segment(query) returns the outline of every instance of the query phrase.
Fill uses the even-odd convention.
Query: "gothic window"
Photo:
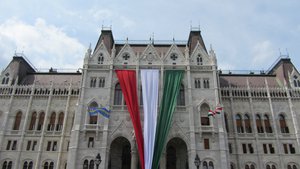
[[[100,53],[98,59],[98,64],[103,64],[104,58],[102,53]]]
[[[90,86],[91,88],[95,88],[96,87],[96,83],[97,79],[96,77],[91,77],[90,80]]]
[[[11,150],[17,150],[17,140],[14,140],[12,146]]]
[[[267,164],[266,169],[271,169],[270,165],[268,165]]]
[[[251,163],[250,169],[255,169],[255,166],[252,164]]]
[[[195,81],[195,88],[201,88],[201,79],[200,78],[196,78]]]
[[[294,77],[293,83],[294,81],[294,87],[300,87],[300,83],[299,85],[300,81],[299,82],[298,78],[295,74],[294,76],[293,79]]]
[[[298,169],[296,165],[290,164],[288,165],[288,169]]]
[[[52,151],[56,151],[57,149],[57,141],[53,141],[52,150]]]
[[[59,114],[58,121],[56,128],[56,131],[61,131],[63,126],[64,117],[64,113],[62,112]]]
[[[88,160],[84,160],[83,167],[83,169],[88,169],[88,162],[89,164]]]
[[[254,152],[254,148],[253,150],[252,144],[248,144],[248,148],[250,153],[253,154]]]
[[[48,126],[47,130],[49,131],[53,131],[55,126],[56,113],[55,112],[51,112],[53,113],[51,114]]]
[[[8,140],[6,148],[6,150],[10,150],[11,144],[11,140]]]
[[[203,65],[203,60],[200,54],[197,56],[197,65]]]
[[[264,121],[265,129],[266,133],[272,133],[272,128],[270,122],[269,116],[266,114],[264,116]]]
[[[211,162],[210,160],[208,169],[214,169],[214,166],[212,160]]]
[[[27,151],[30,150],[31,145],[31,141],[30,139],[27,143],[26,151],[27,149]]]
[[[16,115],[15,120],[13,127],[13,130],[19,130],[22,116],[22,112],[18,112]]]
[[[48,141],[47,144],[46,151],[50,151],[51,149],[51,141]]]
[[[209,88],[209,79],[204,79],[203,82],[203,87],[207,89]]]
[[[201,105],[200,110],[201,125],[204,126],[209,126],[210,124],[210,120],[207,115],[208,112],[210,108],[209,107],[206,103],[205,103]]]
[[[244,119],[245,117],[244,121],[245,125],[246,133],[252,133],[251,122],[250,123],[250,118],[248,114],[245,114]]]
[[[90,113],[94,110],[92,109],[98,108],[98,104],[96,102],[92,102],[89,106],[88,108],[89,118],[90,116],[89,123],[90,124],[97,124],[97,120],[98,114],[96,113]]]
[[[35,125],[37,116],[37,113],[35,112],[33,112],[31,118],[30,125],[29,126],[29,130],[34,130],[35,129]]]
[[[208,169],[208,166],[206,161],[204,161],[203,164],[203,169]]]
[[[177,99],[177,105],[180,106],[184,106],[185,104],[185,98],[184,85],[182,84],[181,83],[180,87]]]
[[[242,149],[244,154],[248,153],[247,152],[247,145],[246,144],[242,144]]]
[[[118,82],[115,86],[114,99],[114,105],[122,105],[122,92],[121,87],[119,83]]]
[[[210,139],[204,139],[204,149],[210,149],[209,140]]]
[[[230,143],[228,143],[229,152],[231,155],[233,151],[232,148],[232,144]]]
[[[232,162],[230,165],[230,169],[235,169],[234,164]]]
[[[7,76],[5,83],[6,85],[7,83],[8,85],[9,79]]]
[[[54,169],[54,162],[50,162],[49,167],[49,169]]]
[[[2,164],[2,169],[12,169],[12,161],[4,161],[3,166]]]
[[[33,162],[32,161],[28,162],[26,160],[23,164],[23,169],[32,169],[33,165]]]
[[[229,132],[229,128],[228,121],[227,113],[225,111],[224,113],[225,127],[227,134]]]
[[[279,117],[279,121],[280,125],[281,133],[289,133],[289,129],[286,123],[285,116],[282,114],[280,114]]]
[[[237,132],[240,133],[244,133],[244,129],[242,123],[242,119],[240,114],[236,114],[235,118],[236,122]]]
[[[89,137],[88,144],[88,148],[93,148],[94,146],[94,137]]]
[[[247,164],[246,163],[245,169],[250,169],[250,166]]]
[[[262,124],[261,116],[258,114],[256,114],[256,124],[258,133],[263,133],[264,132]]]
[[[99,80],[99,86],[100,88],[104,88],[105,86],[105,78],[104,77],[100,77]]]
[[[2,84],[5,84],[5,78],[2,79]]]
[[[37,129],[39,132],[41,130],[44,122],[45,113],[43,112],[42,111],[39,115],[39,117]]]
[[[89,169],[94,169],[94,160],[90,160]]]
[[[48,162],[45,162],[44,165],[44,169],[49,169],[49,165]]]

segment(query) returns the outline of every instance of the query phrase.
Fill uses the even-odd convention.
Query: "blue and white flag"
[[[110,111],[109,109],[105,107],[98,108],[94,107],[96,108],[90,108],[89,113],[90,116],[94,116],[98,114],[98,113],[107,118],[111,117],[110,116],[111,109]]]

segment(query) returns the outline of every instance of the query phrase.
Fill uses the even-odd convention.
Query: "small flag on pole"
[[[222,110],[223,112],[223,107],[219,106],[218,105],[215,109],[215,111],[217,114],[221,114]]]
[[[214,117],[216,113],[216,112],[212,110],[209,110],[208,115],[208,117],[213,116]]]

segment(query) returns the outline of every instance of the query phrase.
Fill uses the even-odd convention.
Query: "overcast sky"
[[[253,0],[249,1],[233,0],[153,0],[149,1],[135,0],[61,0],[0,0],[0,68],[4,69],[11,59],[15,52],[23,52],[36,68],[69,68],[76,69],[82,66],[84,54],[90,43],[93,49],[98,39],[102,26],[112,26],[114,38],[118,40],[125,40],[128,36],[129,40],[148,40],[153,33],[156,40],[172,40],[173,36],[177,40],[187,40],[191,26],[196,27],[200,25],[202,35],[207,47],[212,45],[216,53],[220,69],[227,70],[266,70],[274,63],[279,56],[288,54],[296,67],[300,70],[300,0]]]

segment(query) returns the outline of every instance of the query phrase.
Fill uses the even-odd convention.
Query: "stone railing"
[[[80,92],[80,85],[78,84],[72,84],[70,89],[70,84],[66,84],[68,85],[53,85],[55,86],[47,85],[38,85],[32,86],[34,85],[15,86],[10,86],[0,87],[0,96],[9,96],[13,95],[20,96],[27,96],[31,95],[38,96],[46,96],[50,95],[59,96],[67,96],[69,95],[74,96],[78,96]]]
[[[221,97],[226,98],[232,97],[239,98],[250,98],[248,97],[257,98],[268,98],[268,94],[269,94],[271,98],[287,98],[289,93],[291,98],[300,98],[300,91],[299,89],[295,89],[277,88],[269,88],[269,90],[268,92],[267,88],[256,87],[258,88],[251,88],[249,89],[245,87],[225,87],[220,89]]]

